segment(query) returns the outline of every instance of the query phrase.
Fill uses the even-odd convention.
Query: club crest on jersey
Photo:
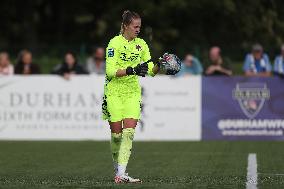
[[[253,119],[261,110],[264,104],[265,100],[269,99],[270,97],[270,91],[265,83],[237,83],[236,87],[233,91],[233,95],[232,93],[234,99],[238,100],[240,106],[243,112],[249,119]]]
[[[108,57],[113,57],[114,55],[114,50],[115,49],[111,48],[109,49],[108,50]]]
[[[136,49],[139,51],[143,50],[141,49],[143,48],[139,45],[136,45]]]

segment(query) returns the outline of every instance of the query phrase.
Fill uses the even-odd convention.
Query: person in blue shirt
[[[197,75],[201,75],[203,71],[203,68],[199,60],[195,57],[190,54],[186,54],[180,71],[177,75],[178,76],[182,76]]]
[[[259,44],[255,44],[252,48],[252,52],[246,55],[245,60],[243,67],[243,69],[245,73],[246,76],[265,76],[267,77],[271,75],[271,66],[268,55],[263,52],[263,47]]]
[[[282,76],[284,76],[284,45],[282,45],[281,48],[281,54],[276,57],[274,61],[273,71],[275,75]]]

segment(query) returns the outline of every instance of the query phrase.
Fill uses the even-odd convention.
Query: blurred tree
[[[122,12],[126,9],[133,10],[141,14],[143,20],[142,37],[146,39],[150,44],[154,56],[158,56],[164,51],[174,52],[181,56],[187,52],[197,53],[201,56],[212,45],[220,45],[225,53],[236,59],[241,59],[243,55],[242,53],[250,48],[251,44],[258,41],[274,53],[280,44],[284,43],[284,16],[282,13],[284,6],[284,2],[280,0],[257,0],[253,1],[237,0],[221,0],[217,1],[201,0],[153,0],[149,1],[135,0],[137,1],[125,0],[118,1],[110,0],[99,1],[89,0],[83,0],[79,1],[71,0],[28,0],[24,1],[12,0],[2,0],[0,8],[0,49],[12,49],[17,50],[24,47],[30,48],[39,51],[60,51],[69,48],[76,48],[77,51],[81,46],[106,45],[110,38],[119,33]]]

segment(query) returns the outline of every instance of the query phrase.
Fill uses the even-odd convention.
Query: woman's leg
[[[122,137],[122,121],[117,121],[119,122],[109,122],[110,127],[111,131],[111,139],[110,143],[112,156],[114,169],[116,175],[117,173],[118,161],[118,157],[121,143]]]
[[[122,133],[122,127],[123,129],[122,125],[122,121],[117,121],[119,122],[109,122],[110,127],[111,131],[111,133]]]
[[[127,118],[123,120],[123,125],[122,138],[120,148],[118,155],[118,169],[117,176],[120,176],[125,174],[126,168],[129,160],[130,154],[131,156],[132,142],[134,137],[135,129],[138,120],[136,119]]]
[[[127,118],[123,120],[123,128],[131,128],[135,129],[136,126],[138,121],[137,119]]]

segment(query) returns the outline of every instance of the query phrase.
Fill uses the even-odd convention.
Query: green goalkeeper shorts
[[[113,95],[105,95],[104,98],[102,106],[103,115],[103,119],[112,122],[117,122],[122,120],[126,118],[131,118],[139,120],[140,119],[141,107],[141,93],[140,95],[136,93],[134,96],[134,94],[126,97],[119,96]]]

